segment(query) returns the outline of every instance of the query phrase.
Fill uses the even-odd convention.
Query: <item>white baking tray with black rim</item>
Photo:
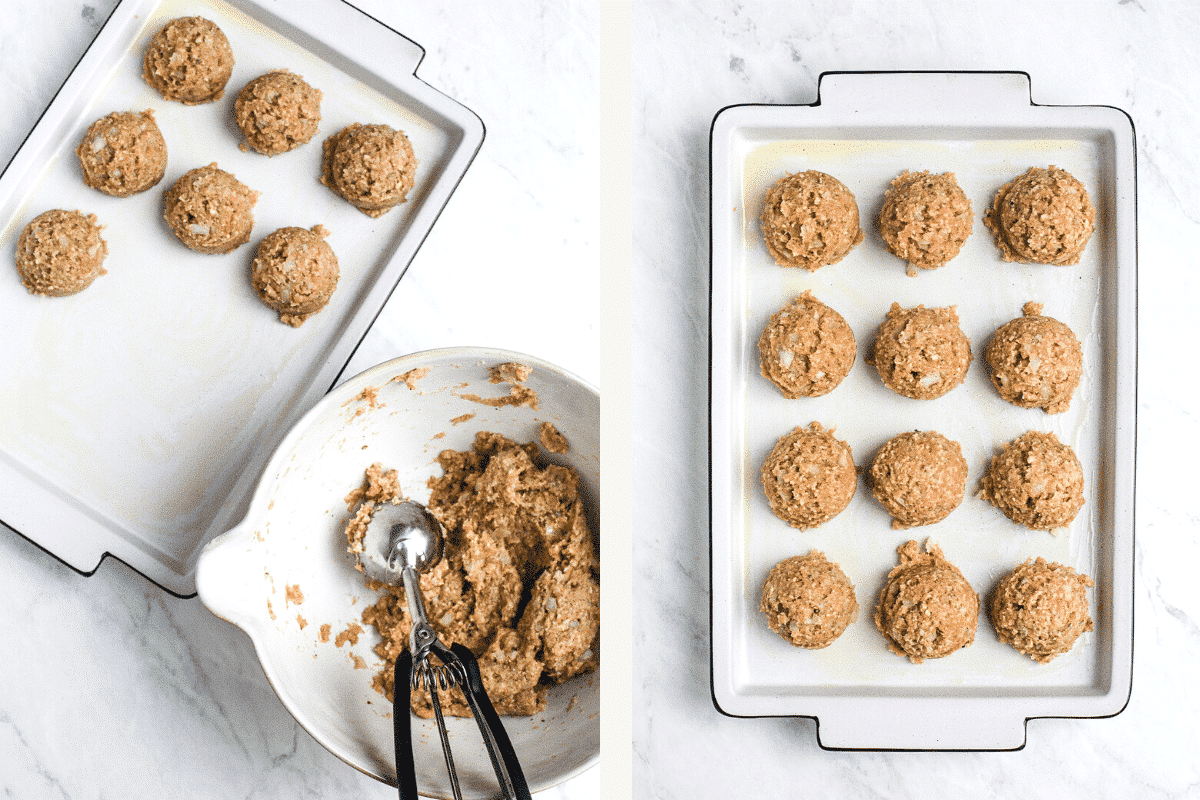
[[[1026,719],[1037,717],[1101,717],[1119,713],[1131,688],[1136,358],[1135,146],[1131,119],[1109,106],[1037,106],[1024,73],[831,73],[821,76],[816,104],[793,106],[743,105],[721,109],[711,127],[711,558],[712,696],[719,711],[734,716],[806,716],[816,718],[818,741],[825,748],[904,749],[1014,749],[1024,746]],[[888,651],[871,618],[879,591],[896,558],[896,547],[909,539],[936,541],[984,599],[1001,575],[1032,556],[1070,565],[1096,580],[1089,596],[1095,627],[1068,653],[1043,666],[999,642],[982,612],[973,646],[918,666]],[[862,481],[846,511],[817,529],[797,531],[771,514],[760,484],[760,465],[780,435],[817,420],[850,444],[861,471],[884,441],[906,430],[936,430],[961,444],[969,466],[967,498],[946,520],[933,526],[897,531]],[[981,219],[996,190],[1031,166],[1065,168],[1084,183],[1096,207],[1096,229],[1078,266],[1003,263]],[[759,221],[763,194],[782,175],[812,169],[836,176],[856,195],[866,239],[841,262],[812,272],[777,267],[762,242]],[[1019,527],[973,494],[996,449],[1028,430],[1051,431],[1074,448],[1084,467],[1086,504],[1072,525],[1056,534]],[[1085,373],[1069,410],[1057,416],[1004,403],[990,385],[981,353],[993,331],[1020,313],[1027,300],[1044,303],[1043,313],[1068,323],[1082,343]],[[937,400],[917,402],[886,389],[862,356],[893,301],[905,306],[956,306],[975,357],[964,384]],[[843,383],[825,397],[787,400],[759,373],[758,338],[770,314],[804,289],[841,313],[856,334],[859,358]],[[953,172],[973,206],[974,230],[958,256],[943,268],[911,277],[878,237],[877,220],[885,189],[905,169]],[[758,607],[762,583],[774,563],[815,548],[840,564],[856,587],[860,616],[832,646],[813,652],[794,647],[769,630]]]
[[[294,422],[335,383],[472,161],[484,138],[483,124],[473,112],[415,77],[423,48],[347,3],[334,0],[283,2],[241,0],[125,0],[119,3],[0,177],[0,252],[11,263],[20,231],[34,216],[53,207],[96,213],[108,244],[107,273],[77,296],[50,299],[27,294],[14,268],[0,269],[0,311],[7,333],[0,364],[0,521],[83,573],[92,573],[107,553],[176,595],[193,594],[195,562],[203,544],[241,518],[264,461]],[[408,134],[420,164],[407,202],[377,219],[362,214],[318,182],[323,139],[352,122],[387,124]],[[297,330],[283,324],[254,294],[247,275],[257,241],[278,227],[325,225],[340,265],[340,283],[329,305]],[[259,193],[251,242],[224,257],[195,254],[176,241],[162,219],[162,191],[187,170],[214,162]],[[159,186],[128,199],[111,198],[82,185],[74,148],[91,122],[113,111],[153,109],[168,146],[168,171]],[[194,107],[165,101],[140,76],[147,41],[171,18],[194,15],[215,20],[230,40],[236,63],[223,99]],[[275,68],[295,71],[323,93],[320,134],[299,149],[271,158],[238,149],[242,137],[231,116],[236,93],[251,79]]]

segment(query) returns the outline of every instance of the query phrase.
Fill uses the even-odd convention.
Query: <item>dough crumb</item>
[[[303,593],[298,585],[290,585],[285,585],[285,604],[293,604],[298,605],[304,603],[304,597]]]
[[[393,381],[399,381],[405,383],[408,389],[415,391],[417,390],[416,382],[421,379],[427,376],[430,368],[420,367],[408,371],[391,379]]]
[[[451,423],[456,426],[464,422],[468,421],[476,416],[474,413],[467,413],[451,419]]]
[[[495,384],[504,382],[511,383],[524,383],[532,375],[532,368],[523,364],[512,362],[508,362],[491,367],[489,382]]]
[[[304,629],[308,623],[306,619],[301,615],[297,613],[296,619],[300,629]]]
[[[318,640],[322,643],[327,643],[330,638],[332,625],[328,623],[324,623],[319,627],[318,636]]]
[[[557,454],[563,454],[569,451],[570,448],[567,440],[557,429],[553,424],[547,421],[542,423],[539,429],[539,440],[544,448],[549,452]]]
[[[353,646],[357,645],[359,636],[364,630],[361,626],[353,622],[345,629],[334,638],[335,646],[339,648],[348,642]]]

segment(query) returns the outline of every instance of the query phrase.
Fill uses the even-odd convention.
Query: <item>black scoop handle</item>
[[[393,715],[397,780],[400,800],[418,800],[411,730],[411,714],[410,710],[412,659],[411,652],[405,647],[396,658],[394,673],[394,694]]]
[[[498,778],[501,773],[500,763],[509,776],[516,800],[531,800],[529,789],[514,749],[503,725],[484,689],[477,661],[469,649],[456,642],[449,648],[462,664],[467,678],[466,685],[462,687],[464,694],[476,715],[480,727],[486,726],[496,744],[494,749],[486,734],[484,738]]]

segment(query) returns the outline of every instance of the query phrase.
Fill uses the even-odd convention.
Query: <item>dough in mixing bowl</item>
[[[793,527],[803,530],[816,527],[833,518],[847,507],[857,488],[857,476],[850,445],[833,437],[834,429],[825,430],[819,423],[813,421],[808,428],[798,427],[779,439],[761,468],[761,479],[772,513]]]
[[[1056,319],[1041,315],[1042,304],[1030,302],[1023,306],[1023,316],[1007,322],[996,331],[985,349],[984,358],[990,369],[992,383],[1005,401],[1026,408],[1041,408],[1047,413],[1056,414],[1067,410],[1074,392],[1080,382],[1082,371],[1082,354],[1079,341],[1069,327]]]
[[[107,254],[107,245],[100,235],[101,228],[95,215],[57,209],[42,213],[25,226],[19,237],[16,250],[15,263],[23,284],[32,294],[58,297],[77,293],[88,287],[96,277],[106,274],[103,263]]]
[[[901,529],[932,524],[945,519],[962,501],[965,495],[968,468],[959,444],[934,431],[914,431],[899,434],[884,444],[873,459],[868,475],[873,495],[893,518],[892,529]]]
[[[955,306],[927,309],[922,305],[905,310],[897,303],[893,303],[866,357],[866,362],[876,368],[884,384],[898,394],[915,399],[936,399],[962,383],[973,358],[968,339],[961,329]]]
[[[1058,265],[1072,265],[1077,263],[1094,229],[1095,211],[1085,186],[1069,173],[1052,165],[1047,169],[1032,167],[998,191],[984,218],[985,224],[992,233],[1004,261]]]
[[[1084,475],[1079,459],[1068,445],[1061,443],[1053,433],[1030,431],[1005,445],[992,460],[980,484],[979,496],[1000,510],[1011,520],[1032,529],[1054,531],[1070,524],[1084,504]]]
[[[325,239],[329,232],[322,226],[318,225],[309,230],[297,227],[287,227],[277,230],[265,237],[259,245],[251,267],[251,282],[260,300],[278,312],[281,321],[296,328],[311,316],[325,307],[337,286],[339,275],[338,259]]]
[[[818,397],[832,391],[847,375],[856,358],[856,344],[854,334],[842,316],[838,312],[819,301],[806,291],[772,314],[758,341],[761,374],[773,382],[787,398]]]
[[[165,99],[178,101],[187,105],[195,105],[219,99],[223,94],[225,86],[231,76],[234,60],[228,39],[220,28],[210,20],[198,16],[178,18],[170,21],[153,37],[146,50],[143,61],[143,76],[147,83],[159,92]]]
[[[970,202],[958,185],[953,172],[934,175],[927,171],[916,173],[906,171],[893,180],[886,192],[879,220],[881,235],[889,251],[909,264],[908,275],[916,276],[915,268],[938,269],[956,256],[971,233],[973,221]]]
[[[791,557],[775,565],[764,582],[759,610],[766,615],[769,627],[792,645],[808,649],[821,649],[831,644],[857,619],[859,608],[851,582],[838,565],[829,561],[821,551],[813,550],[806,555]]]
[[[939,545],[926,543],[926,552],[922,553],[916,541],[910,540],[897,549],[900,562],[889,574],[879,597],[874,616],[876,625],[886,639],[889,650],[899,655],[907,656],[912,663],[919,664],[925,659],[946,657],[974,642],[980,604],[978,596],[957,567],[947,561]]]
[[[75,151],[87,186],[114,197],[126,197],[146,190],[157,184],[163,177],[167,162],[166,143],[151,110],[140,112],[114,112],[92,123]]]
[[[251,190],[229,173],[219,169],[216,163],[185,172],[164,194],[165,207],[164,216],[172,231],[181,242],[194,251],[207,254],[225,254],[248,241],[254,224],[252,209],[260,194]]]
[[[234,110],[235,120],[247,139],[241,149],[252,149],[261,154],[272,156],[292,150],[309,141],[316,135],[321,117],[320,107],[322,92],[312,87],[300,76],[285,70],[277,70],[262,75],[250,81],[237,95]]]
[[[1094,630],[1093,621],[1089,615],[1086,589],[1095,585],[1090,577],[1076,573],[1072,568],[1038,557],[1035,562],[1032,558],[1005,575],[994,589],[989,602],[989,616],[998,638],[1039,663],[1046,663],[1069,651],[1083,632]]]
[[[780,267],[801,267],[810,271],[838,262],[865,237],[859,223],[859,210],[854,196],[847,187],[834,177],[817,171],[808,171],[783,176],[766,194],[760,220],[766,246]]]
[[[321,182],[357,208],[372,217],[378,217],[406,200],[408,192],[414,187],[417,161],[409,139],[403,132],[380,124],[363,125],[354,123],[325,140],[323,147],[323,170]]]

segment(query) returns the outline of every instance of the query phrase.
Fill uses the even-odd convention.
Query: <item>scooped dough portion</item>
[[[857,488],[857,477],[850,445],[833,437],[833,429],[825,430],[814,421],[808,428],[800,427],[780,438],[763,464],[760,477],[772,512],[793,527],[803,530],[821,525],[834,517],[847,507]]]
[[[1080,181],[1066,171],[1052,165],[1047,169],[1032,167],[998,191],[984,218],[985,224],[992,233],[1004,261],[1058,265],[1076,265],[1094,229],[1095,211],[1087,191]]]
[[[198,16],[173,19],[152,38],[144,56],[143,65],[143,78],[166,99],[192,105],[213,101],[222,97],[234,65],[234,60],[228,39],[220,28],[210,20]]]
[[[853,365],[857,352],[854,334],[845,320],[838,312],[819,301],[807,290],[771,316],[759,339],[760,367],[762,375],[772,381],[788,399],[822,396],[833,390],[845,377]]]
[[[899,529],[932,524],[943,520],[960,505],[965,495],[968,469],[960,444],[934,431],[913,431],[899,434],[886,442],[873,459],[868,473],[873,495],[893,518],[892,529]]]
[[[50,210],[33,219],[22,231],[17,242],[15,263],[23,284],[32,294],[57,297],[72,295],[88,287],[96,277],[106,274],[103,264],[107,254],[107,246],[100,234],[101,227],[94,214],[85,215],[78,211]]]
[[[1004,576],[993,591],[989,605],[989,616],[998,638],[1039,663],[1046,663],[1069,651],[1083,632],[1093,630],[1094,625],[1089,613],[1086,589],[1095,585],[1089,576],[1076,573],[1073,568],[1039,558],[1030,559]]]
[[[1042,304],[1030,302],[1024,305],[1022,317],[1010,321],[999,328],[987,345],[984,356],[991,372],[991,381],[1005,401],[1026,408],[1041,408],[1048,414],[1060,413],[1068,409],[1074,392],[1080,382],[1082,371],[1082,355],[1080,343],[1069,327],[1056,319],[1041,315]]]
[[[403,132],[380,124],[363,125],[354,123],[324,141],[322,183],[369,216],[378,217],[406,200],[408,192],[414,187],[417,161],[409,139]]]
[[[857,619],[859,608],[851,582],[838,565],[829,561],[821,551],[813,550],[806,555],[790,557],[774,566],[764,583],[759,610],[766,616],[769,627],[792,645],[808,649],[823,649],[835,640]]]
[[[321,117],[320,107],[322,92],[312,87],[300,76],[285,70],[267,73],[252,80],[239,93],[235,103],[235,119],[247,140],[240,148],[244,150],[251,148],[261,154],[272,156],[289,151],[309,141],[316,135]]]
[[[1084,475],[1079,459],[1068,445],[1061,443],[1053,433],[1030,431],[1005,445],[991,461],[988,470],[981,481],[979,496],[1000,510],[1011,520],[1032,529],[1054,531],[1070,524],[1084,504]]]
[[[970,202],[958,184],[953,173],[931,175],[928,171],[913,173],[906,170],[893,181],[886,193],[879,220],[881,235],[889,251],[909,264],[908,275],[916,276],[915,268],[938,269],[956,256],[972,231],[973,221]]]
[[[879,597],[874,616],[876,625],[886,639],[889,650],[898,655],[907,656],[912,663],[919,664],[925,659],[945,657],[970,645],[974,641],[980,604],[979,597],[956,566],[947,561],[938,545],[926,542],[926,552],[922,553],[916,541],[910,540],[897,549],[900,562],[889,574]]]
[[[325,307],[337,286],[339,275],[338,259],[325,239],[329,232],[322,226],[318,225],[309,230],[297,227],[286,227],[269,234],[258,246],[256,256],[251,266],[251,282],[260,299],[278,312],[281,321],[296,328],[311,316]]]
[[[927,309],[922,305],[904,310],[898,303],[893,303],[877,334],[865,361],[876,368],[884,384],[898,394],[915,399],[936,399],[962,383],[973,359],[969,340],[961,329],[955,306]]]
[[[166,143],[151,110],[140,112],[115,112],[91,123],[76,150],[85,185],[112,196],[126,197],[146,190],[157,184],[163,177],[167,162]]]
[[[164,216],[175,235],[184,245],[197,252],[208,254],[220,254],[227,253],[248,241],[254,224],[252,209],[260,194],[251,190],[229,173],[219,169],[216,163],[186,172],[174,185],[164,192],[165,209]]]
[[[784,176],[767,192],[760,220],[767,248],[780,267],[801,267],[810,271],[838,262],[865,237],[859,223],[859,210],[853,193],[835,177],[816,171],[808,171]]]

